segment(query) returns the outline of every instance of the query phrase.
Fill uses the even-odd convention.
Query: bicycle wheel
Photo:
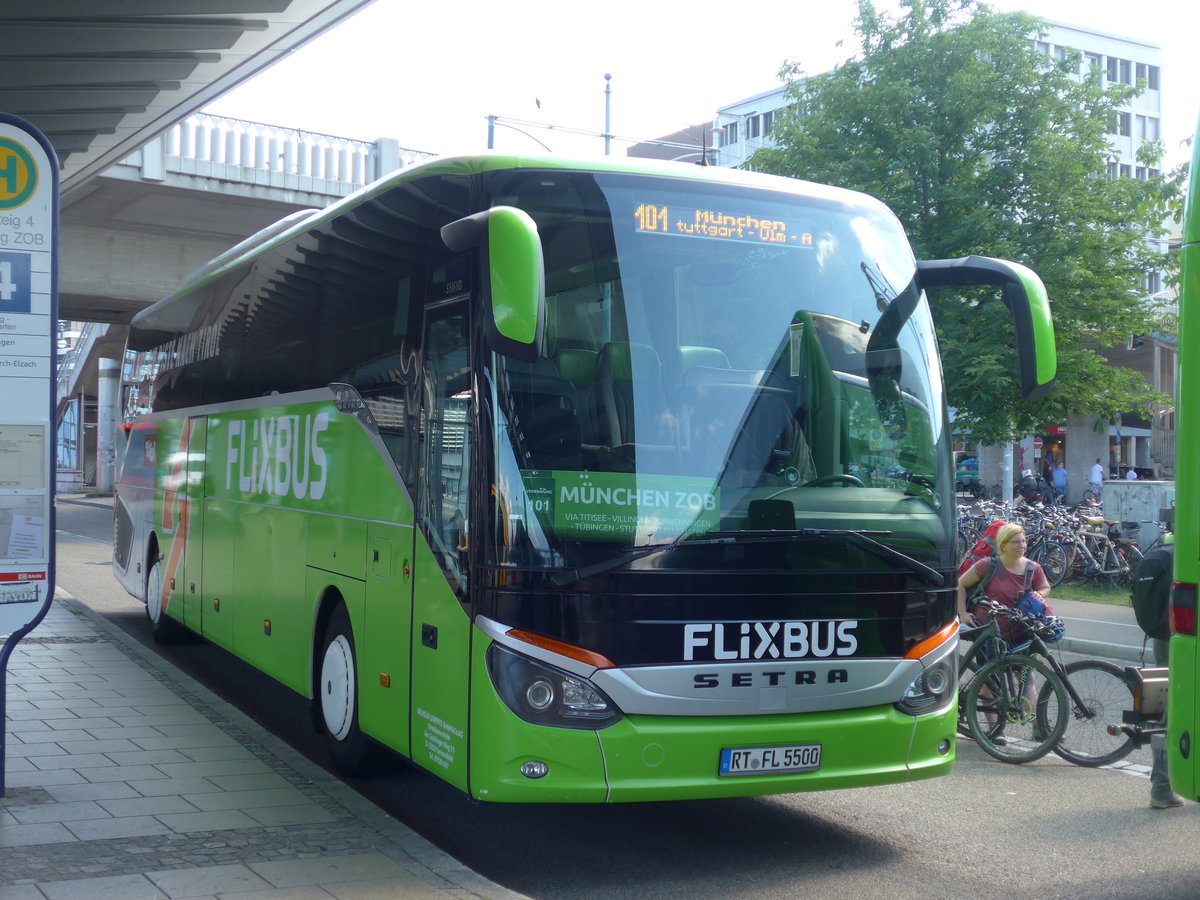
[[[971,736],[987,754],[1003,762],[1022,763],[1034,761],[1049,753],[1060,739],[1067,725],[1067,695],[1061,680],[1042,661],[1020,655],[1009,655],[993,661],[982,667],[967,689],[964,712]],[[1047,690],[1050,694],[1044,710],[1038,700]]]
[[[1067,576],[1071,568],[1067,550],[1062,544],[1056,541],[1046,541],[1041,544],[1034,560],[1041,564],[1051,588],[1057,587]]]
[[[1095,767],[1111,764],[1127,756],[1136,747],[1134,737],[1122,733],[1116,736],[1108,734],[1107,725],[1121,721],[1122,710],[1132,709],[1133,689],[1120,666],[1101,659],[1082,659],[1065,665],[1066,678],[1082,701],[1084,707],[1078,708],[1067,693],[1068,706],[1065,716],[1060,709],[1056,693],[1046,690],[1038,699],[1038,716],[1047,720],[1061,716],[1067,723],[1064,733],[1055,746],[1053,751],[1063,759],[1080,766]]]

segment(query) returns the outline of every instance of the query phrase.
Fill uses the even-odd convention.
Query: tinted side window
[[[131,411],[175,409],[317,388],[336,382],[349,382],[370,401],[394,455],[402,454],[407,391],[415,378],[413,343],[419,333],[421,308],[427,295],[444,290],[442,266],[431,266],[431,254],[442,255],[439,227],[468,213],[469,183],[465,176],[433,176],[391,188],[295,239],[263,253],[251,263],[203,285],[140,324],[129,345],[141,351],[133,377],[137,396],[130,401]]]

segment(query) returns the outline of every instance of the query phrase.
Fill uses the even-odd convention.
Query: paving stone
[[[100,900],[100,898],[145,898],[154,897],[156,889],[154,883],[141,874],[135,875],[96,877],[65,881],[58,881],[40,884],[42,891],[48,900]]]
[[[244,774],[212,774],[205,776],[211,781],[223,789],[229,791],[276,789],[290,787],[289,782],[279,774],[269,770],[266,766],[259,763],[263,771]]]
[[[94,819],[64,823],[68,829],[83,841],[109,840],[115,838],[164,834],[171,830],[154,816],[129,816],[117,818]]]
[[[184,755],[198,762],[219,761],[256,758],[252,753],[237,743],[227,746],[220,746],[193,748],[184,748],[179,751]]]
[[[81,784],[55,785],[46,785],[45,789],[56,801],[65,802],[83,800],[108,800],[140,796],[136,790],[124,782],[103,782],[97,783],[85,782]]]
[[[94,740],[95,736],[82,729],[56,730],[48,729],[31,730],[14,734],[10,733],[10,737],[17,736],[21,742],[26,744],[52,742],[56,743],[62,741],[81,741]]]
[[[111,767],[117,765],[112,759],[102,754],[71,754],[66,755],[39,757],[31,758],[31,762],[41,771],[63,768],[70,768],[78,770],[82,768],[90,768]]]
[[[6,746],[8,759],[31,759],[35,757],[56,756],[67,755],[68,751],[56,743],[47,742],[25,743],[8,742]]]
[[[306,796],[295,787],[286,787],[258,790],[210,792],[184,796],[186,800],[202,810],[237,809],[250,810],[262,807],[295,805],[301,802],[307,802]]]
[[[133,766],[146,765],[158,767],[171,764],[188,763],[188,759],[176,750],[142,750],[136,749],[129,751],[104,752],[106,756],[115,764],[123,766]]]
[[[385,881],[327,885],[322,885],[324,890],[338,900],[396,900],[399,896],[407,900],[434,900],[447,897],[445,892],[414,878],[407,881],[391,879]],[[282,896],[275,900],[286,900]]]
[[[170,897],[189,897],[204,893],[211,894],[264,889],[271,885],[244,865],[226,865],[191,869],[148,872],[147,877]]]
[[[374,881],[404,877],[409,874],[402,866],[380,853],[368,853],[324,858],[251,864],[251,868],[274,886],[285,887],[331,883],[347,883],[359,881]]]
[[[165,796],[130,798],[121,798],[98,801],[98,805],[114,817],[133,816],[155,816],[165,813],[196,812],[199,808],[180,796],[165,795]]]
[[[237,829],[255,825],[256,821],[237,809],[199,812],[167,814],[157,816],[158,820],[175,832],[182,833],[226,829]]]
[[[154,796],[171,794],[188,795],[202,793],[219,792],[223,789],[208,780],[200,777],[190,778],[169,778],[163,777],[158,779],[132,780],[128,782],[129,786],[145,796]]]
[[[127,766],[117,765],[108,759],[109,766],[93,767],[82,767],[75,770],[90,782],[115,781],[132,781],[167,777],[153,765],[137,765]]]
[[[184,751],[196,748],[224,746],[238,746],[236,741],[224,734],[214,729],[210,729],[205,733],[190,735],[164,735],[156,737],[141,738],[136,740],[137,747],[147,751],[170,749],[178,751]]]
[[[246,814],[266,826],[309,824],[335,821],[337,817],[314,803],[305,803],[295,805],[266,807],[262,808],[245,810]]]
[[[242,893],[224,893],[220,895],[220,900],[331,900],[331,894],[323,888],[317,886],[292,888],[285,892],[275,889]],[[395,900],[394,893],[389,900]],[[3,895],[0,895],[0,900],[3,900]]]
[[[235,760],[199,762],[189,760],[181,764],[161,764],[156,766],[166,777],[183,777],[200,776],[212,779],[240,776],[268,776],[274,773],[269,766],[257,758]]]
[[[46,895],[39,890],[37,886],[29,884],[5,886],[0,885],[0,900],[46,900]],[[327,900],[329,895],[325,894],[323,900]],[[282,898],[276,898],[276,900],[282,900]]]
[[[77,841],[77,837],[58,822],[47,822],[49,823],[0,825],[0,847],[8,848],[29,845],[36,845]]]
[[[137,752],[142,749],[132,741],[125,739],[98,740],[90,737],[84,740],[67,740],[58,742],[58,746],[62,747],[66,752],[74,754],[79,753],[102,753],[111,757],[113,753],[124,752]]]
[[[110,814],[93,801],[77,801],[75,802],[56,802],[27,806],[9,810],[18,821],[27,824],[43,822],[65,822],[84,819],[109,818]]]
[[[11,788],[18,787],[85,783],[86,779],[78,771],[67,769],[46,772],[37,770],[31,766],[28,770],[21,772],[14,772],[9,765],[6,772],[6,787]]]

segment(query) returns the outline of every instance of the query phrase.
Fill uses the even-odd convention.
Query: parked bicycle
[[[960,630],[960,637],[972,641],[959,660],[959,731],[970,735],[987,754],[1003,762],[1022,763],[1036,761],[1051,751],[1066,729],[1067,696],[1062,680],[1043,663],[1027,655],[1011,653],[1001,631],[998,617],[994,614],[987,624]],[[995,613],[1008,608],[985,600],[986,605]],[[1056,703],[1043,705],[1039,701],[1042,696],[1055,697]]]
[[[1021,732],[1016,749],[987,738],[987,731],[977,723],[987,742],[976,739],[982,748],[995,758],[1010,762],[1033,761],[1051,750],[1063,759],[1080,766],[1095,767],[1114,763],[1127,756],[1136,747],[1136,740],[1126,733],[1110,734],[1109,727],[1133,701],[1134,682],[1122,668],[1106,660],[1086,658],[1064,664],[1046,642],[1061,637],[1062,622],[1056,616],[1044,619],[989,601],[982,602],[992,615],[992,623],[967,632],[992,630],[994,638],[982,633],[982,648],[976,653],[977,638],[964,659],[967,668],[980,653],[999,652],[996,640],[1000,638],[999,619],[1007,617],[1022,636],[1017,642],[1007,642],[1001,659],[1024,658],[1031,665],[1023,672],[1018,663],[1006,664],[1006,678],[1020,676],[1024,692],[1017,707],[1028,734]],[[978,697],[997,693],[997,686],[974,688],[981,670],[972,678],[959,713],[965,708],[979,718]],[[1025,708],[1029,699],[1028,686],[1037,688],[1032,710]],[[1008,729],[999,729],[997,736],[1010,737]],[[996,678],[995,669],[989,677]]]

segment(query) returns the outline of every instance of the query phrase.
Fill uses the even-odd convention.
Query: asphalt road
[[[737,800],[602,806],[507,806],[476,804],[436,779],[398,761],[391,773],[349,782],[366,797],[483,875],[534,898],[864,898],[1000,898],[1193,897],[1200,896],[1193,835],[1200,820],[1200,805],[1165,812],[1148,809],[1148,781],[1138,770],[1082,769],[1052,756],[1022,767],[991,761],[971,742],[959,740],[956,768],[950,777],[907,785]],[[141,606],[114,581],[109,564],[110,513],[105,507],[59,501],[58,585],[147,644],[151,643]],[[164,656],[323,766],[328,763],[322,743],[310,727],[303,700],[209,644],[198,642],[165,649]],[[1120,607],[1078,610],[1069,601],[1055,608],[1068,617],[1068,629],[1129,637]]]

